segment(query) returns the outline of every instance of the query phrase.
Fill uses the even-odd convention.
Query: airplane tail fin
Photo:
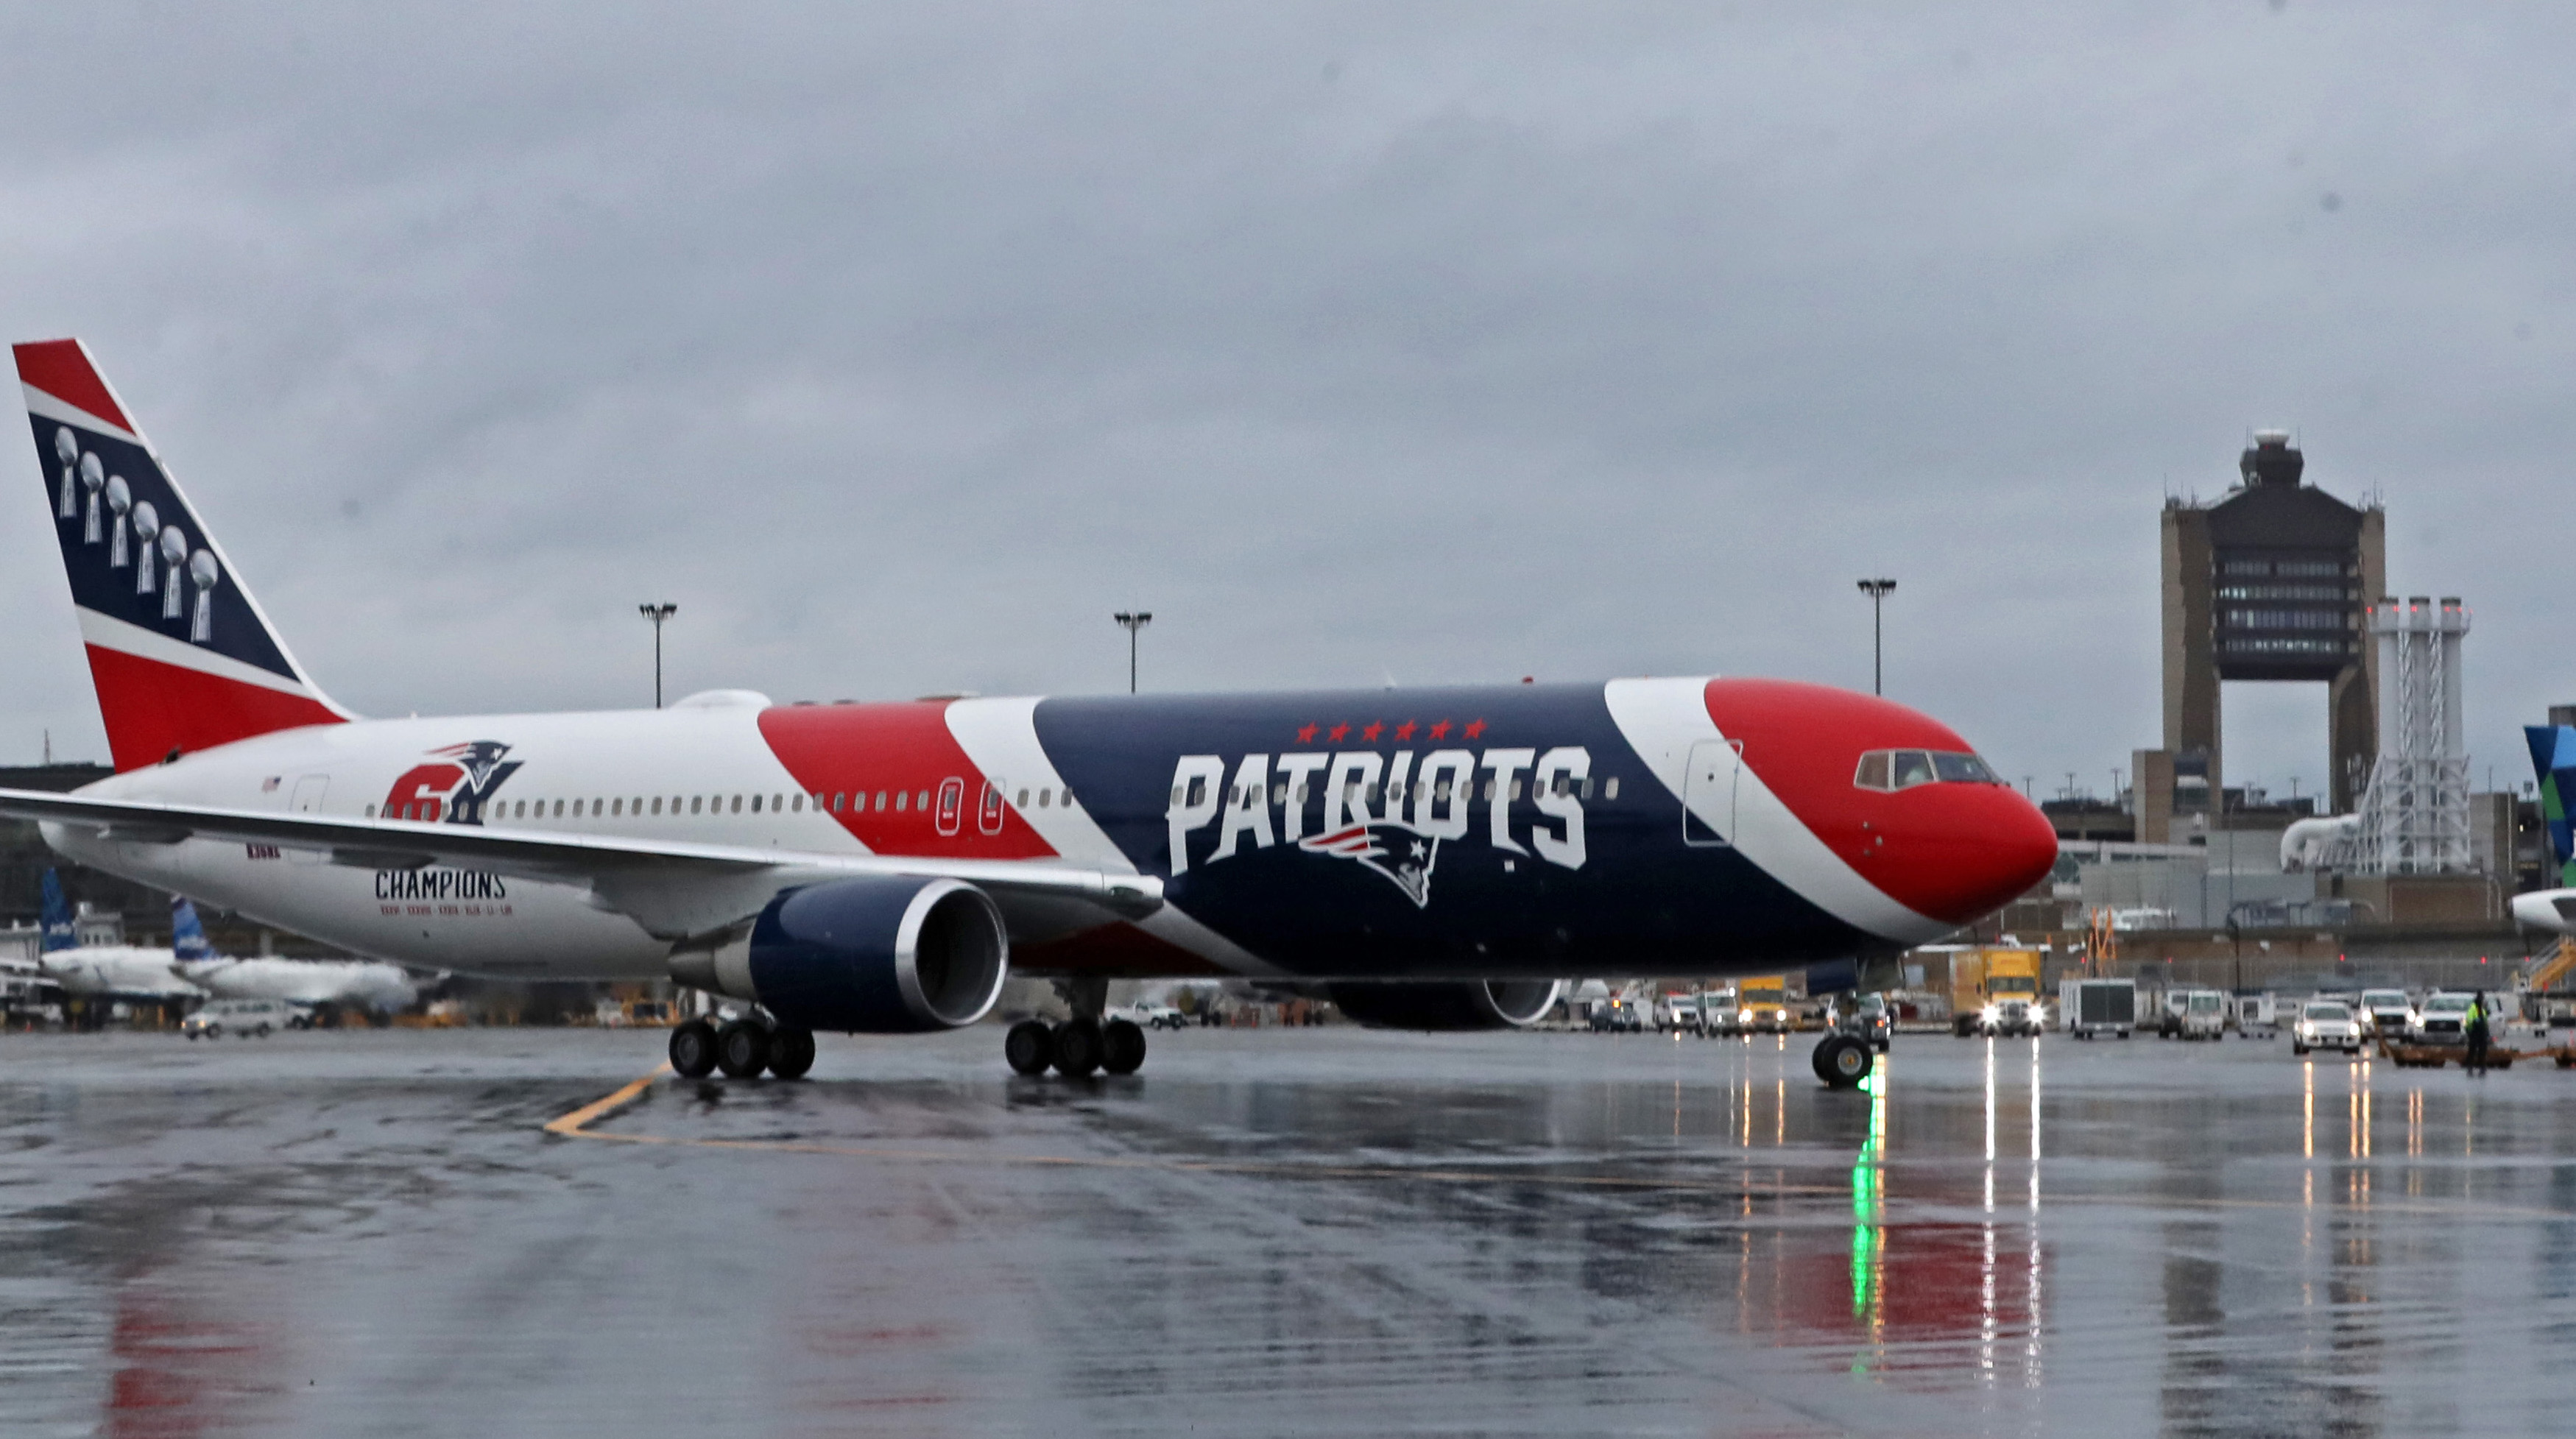
[[[115,766],[121,772],[270,731],[353,718],[323,694],[294,660],[234,568],[76,338],[13,345],[45,485],[44,503],[56,529]]]
[[[179,965],[193,964],[216,960],[219,956],[208,939],[192,902],[184,897],[174,896],[171,903],[174,959]]]
[[[79,947],[73,911],[65,896],[56,870],[49,868],[42,875],[41,952],[47,955]]]
[[[2525,726],[2525,732],[2537,776],[2539,797],[2561,886],[2576,887],[2576,822],[2570,822],[2571,802],[2576,802],[2576,725]]]

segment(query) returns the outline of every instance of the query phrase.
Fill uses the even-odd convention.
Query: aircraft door
[[[1697,847],[1731,847],[1735,831],[1737,786],[1742,767],[1742,741],[1702,741],[1692,747],[1685,781],[1684,843]]]
[[[1003,779],[988,779],[981,797],[978,816],[979,831],[986,836],[999,834],[1003,828],[1006,805]]]
[[[935,826],[936,833],[943,837],[952,837],[958,834],[961,826],[964,788],[964,781],[956,776],[944,780],[938,792]]]

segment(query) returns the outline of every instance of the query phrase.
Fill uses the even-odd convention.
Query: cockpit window
[[[1915,750],[1870,751],[1861,756],[1854,778],[1856,787],[1885,791],[1900,790],[1923,784],[1940,782],[1994,784],[2001,783],[1984,761],[1973,754]]]

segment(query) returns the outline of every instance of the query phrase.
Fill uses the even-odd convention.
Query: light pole
[[[674,602],[639,604],[639,612],[652,623],[654,631],[655,705],[657,710],[663,706],[662,629],[665,622],[676,613],[678,607]]]
[[[1856,586],[1873,600],[1873,695],[1883,694],[1883,627],[1880,619],[1884,597],[1896,589],[1897,583],[1892,577],[1859,580]]]
[[[1131,696],[1137,692],[1137,633],[1154,618],[1150,611],[1116,612],[1112,618],[1130,634],[1130,683]]]

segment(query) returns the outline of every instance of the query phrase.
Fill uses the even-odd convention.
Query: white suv
[[[2350,1054],[2360,1052],[2362,1038],[2360,1025],[2349,1006],[2339,1001],[2312,1001],[2303,1005],[2292,1035],[2293,1053],[2302,1055],[2317,1048],[2339,1048]]]

